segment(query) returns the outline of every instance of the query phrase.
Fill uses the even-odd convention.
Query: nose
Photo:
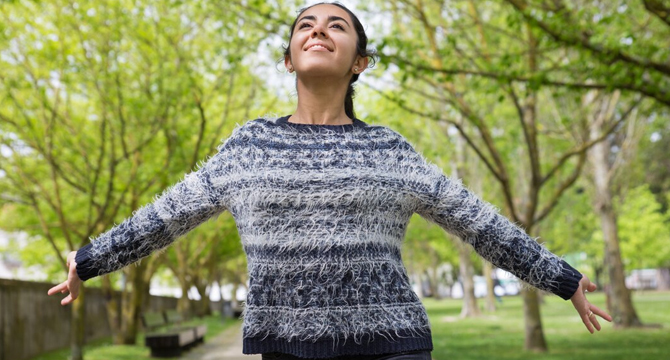
[[[320,25],[315,25],[313,31],[311,35],[312,38],[315,38],[321,36],[325,38],[327,38],[327,34],[323,31],[323,27]]]

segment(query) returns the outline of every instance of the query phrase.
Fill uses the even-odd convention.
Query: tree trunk
[[[132,286],[130,290],[125,292],[122,304],[122,318],[120,336],[123,345],[135,345],[138,331],[138,325],[142,308],[147,292],[148,285],[145,280],[145,274],[149,260],[141,262],[139,265],[127,268],[127,275]]]
[[[526,143],[529,153],[531,179],[528,184],[528,192],[525,198],[528,204],[524,207],[523,224],[529,235],[536,223],[535,217],[538,210],[541,173],[540,155],[537,133],[537,104],[538,100],[537,91],[531,86],[526,89],[526,94],[521,115],[521,119],[524,123]],[[540,313],[540,306],[538,300],[538,293],[533,291],[522,292],[524,301],[525,335],[525,350],[537,352],[547,352],[548,348],[543,331]],[[531,74],[538,72],[538,41],[533,33],[533,26],[526,21],[525,28],[528,39],[528,68]]]
[[[640,326],[641,323],[637,315],[632,302],[629,289],[625,286],[625,275],[620,253],[616,223],[616,215],[612,208],[606,209],[601,207],[599,210],[605,243],[605,250],[606,264],[610,282],[609,290],[606,295],[610,298],[611,307],[609,310],[613,318],[615,327],[623,327]]]
[[[76,301],[71,304],[72,307],[71,312],[71,356],[70,360],[83,360],[83,348],[85,341],[85,288],[82,283],[79,290],[79,295]]]
[[[494,287],[493,270],[493,266],[488,261],[484,261],[483,266],[483,270],[486,281],[487,292],[486,295],[486,311],[491,312],[495,312],[496,310]]]
[[[525,327],[525,350],[536,352],[548,352],[548,347],[544,336],[540,312],[540,303],[541,297],[536,290],[532,290],[522,289],[521,293],[523,298],[524,321]]]
[[[547,344],[543,332],[542,323],[540,315],[540,307],[538,299],[538,293],[534,290],[523,289],[521,291],[524,303],[524,315],[525,335],[525,350],[537,352],[547,352]]]
[[[110,275],[101,276],[102,286],[102,291],[105,298],[105,305],[106,307],[108,320],[112,334],[113,342],[116,345],[123,344],[123,339],[121,330],[121,324],[120,303],[118,294],[113,289],[111,284]]]
[[[234,283],[231,292],[232,292],[231,296],[231,300],[234,308],[239,308],[241,305],[237,298],[237,294],[240,287],[240,286],[244,286],[240,283]]]
[[[469,317],[475,317],[480,315],[480,313],[474,291],[474,279],[473,281],[474,273],[471,258],[471,251],[468,245],[462,242],[458,242],[459,254],[460,271],[463,288],[463,300],[462,309],[460,315],[462,318]]]
[[[182,296],[178,300],[177,305],[177,309],[180,314],[185,318],[190,318],[192,311],[192,305],[191,301],[188,296],[188,292],[190,288],[190,284],[186,283],[186,281],[180,281],[180,284],[182,292]]]
[[[600,289],[603,283],[603,278],[602,280],[604,267],[605,266],[596,264],[592,266],[594,273],[595,279],[591,280],[599,287]]]
[[[429,269],[424,270],[424,274],[426,278],[428,283],[428,287],[430,291],[430,296],[434,298],[437,296],[437,288],[436,281],[431,274]]]
[[[474,292],[474,282],[473,278],[474,274],[471,258],[471,248],[467,244],[460,240],[456,240],[455,244],[459,252],[459,270],[462,284],[463,296],[463,300],[462,309],[460,315],[462,318],[469,317],[475,317],[480,315],[480,313]],[[464,138],[458,137],[455,141],[456,162],[452,162],[452,172],[455,178],[467,178],[471,169],[468,165],[468,160],[467,151]]]
[[[609,310],[612,316],[615,327],[628,327],[641,325],[631,300],[630,292],[625,285],[625,274],[620,252],[617,225],[617,215],[612,205],[611,183],[609,162],[610,154],[610,146],[606,140],[594,145],[590,152],[590,159],[592,164],[595,193],[594,206],[600,217],[604,241],[604,261],[610,283],[607,291]],[[591,138],[597,138],[602,132],[603,121],[597,119],[591,128]]]
[[[196,310],[195,315],[198,317],[202,317],[211,315],[211,306],[210,295],[207,291],[207,285],[199,281],[195,285],[202,299],[196,303]]]
[[[413,272],[410,274],[412,281],[415,285],[412,287],[416,286],[416,290],[415,292],[419,299],[423,299],[422,283],[422,279],[419,273]]]

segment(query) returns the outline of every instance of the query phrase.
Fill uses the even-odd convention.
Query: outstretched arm
[[[76,299],[81,282],[96,276],[113,272],[141,259],[158,250],[164,249],[174,241],[208,219],[226,210],[226,197],[225,190],[213,185],[213,179],[224,175],[229,162],[225,149],[212,157],[196,171],[187,174],[182,181],[167,189],[152,202],[135,211],[133,215],[78,250],[69,254],[67,260],[68,280],[48,290],[49,295],[69,292],[68,296],[61,301],[62,305],[67,305]]]
[[[420,167],[421,177],[427,184],[418,191],[418,203],[416,212],[426,219],[436,223],[448,232],[457,236],[471,245],[479,255],[496,266],[513,274],[531,286],[553,293],[566,300],[570,299],[590,332],[595,328],[601,330],[595,314],[610,322],[612,317],[588,302],[584,294],[585,290],[594,291],[596,287],[586,277],[563,260],[545,248],[518,226],[500,214],[493,205],[480,199],[457,180],[447,177],[438,166],[422,160],[425,164]]]
[[[479,255],[496,266],[513,274],[531,286],[554,293],[566,300],[572,297],[579,285],[582,274],[558,257],[550,252],[527,234],[518,226],[500,214],[493,205],[482,200],[456,180],[449,178],[438,169],[433,170],[441,172],[434,175],[434,188],[421,194],[420,205],[416,212],[426,219],[436,223],[448,232],[457,236],[472,246]]]

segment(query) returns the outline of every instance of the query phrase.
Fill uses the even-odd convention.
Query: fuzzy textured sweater
[[[357,119],[350,125],[316,125],[291,123],[284,118],[260,118],[240,124],[206,162],[132,215],[79,250],[76,257],[78,275],[83,280],[117,270],[165,247],[203,222],[227,210],[233,215],[248,260],[249,290],[243,311],[243,350],[245,354],[280,352],[306,358],[323,358],[357,354],[379,354],[433,348],[430,326],[425,309],[412,288],[401,258],[401,247],[411,215],[416,213],[473,246],[481,256],[496,266],[512,273],[528,284],[567,299],[576,291],[581,274],[499,213],[494,206],[481,200],[456,180],[445,175],[441,169],[421,156],[403,136],[388,127],[371,125]]]

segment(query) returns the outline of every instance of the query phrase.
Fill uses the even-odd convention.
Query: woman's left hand
[[[579,282],[579,286],[577,290],[570,300],[577,311],[586,327],[590,333],[594,334],[594,328],[600,332],[601,328],[596,316],[597,315],[609,322],[612,322],[612,317],[603,310],[590,303],[586,298],[585,293],[588,292],[592,292],[596,290],[596,285],[590,281],[586,275],[583,275],[581,280]]]

